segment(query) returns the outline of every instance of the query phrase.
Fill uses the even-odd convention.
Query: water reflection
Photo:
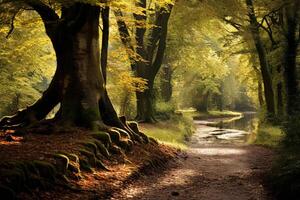
[[[243,143],[247,142],[249,137],[254,134],[257,128],[258,122],[258,118],[255,112],[247,112],[242,115],[243,116],[231,118],[212,119],[204,120],[206,121],[200,120],[196,120],[195,123],[197,126],[197,132],[195,136],[198,142],[207,143],[232,143],[234,142]]]
[[[221,129],[225,128],[228,129],[232,129],[243,130],[248,132],[252,132],[255,128],[256,124],[258,121],[257,114],[253,112],[246,112],[248,113],[243,113],[243,114],[240,118],[229,120],[223,120],[218,123],[217,122],[217,127]]]

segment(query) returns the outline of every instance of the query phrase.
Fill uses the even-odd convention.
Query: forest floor
[[[125,154],[113,154],[107,159],[103,159],[103,162],[109,171],[94,168],[92,172],[84,171],[80,171],[80,179],[69,177],[69,184],[72,188],[65,187],[61,185],[43,184],[39,187],[31,188],[28,184],[32,184],[28,178],[16,176],[18,188],[17,199],[28,200],[45,200],[49,199],[66,200],[79,200],[84,199],[88,200],[109,199],[112,193],[123,188],[129,183],[137,179],[145,174],[158,173],[166,169],[167,163],[171,162],[181,155],[181,151],[159,144],[137,144],[133,145],[133,149]],[[52,155],[61,152],[67,152],[79,155],[79,152],[82,147],[82,142],[92,137],[84,130],[79,129],[74,132],[54,133],[50,135],[27,134],[23,137],[14,137],[12,141],[6,141],[5,133],[0,134],[0,165],[5,167],[8,163],[17,164],[25,162],[35,163],[36,161],[46,163],[55,163]],[[0,199],[13,199],[2,195],[1,184],[7,176],[19,175],[19,168],[11,168],[12,172],[0,168]],[[37,174],[36,177],[41,180],[45,180]]]
[[[270,168],[274,153],[271,149],[253,145],[247,145],[238,140],[217,140],[206,135],[216,132],[216,128],[200,125],[197,131],[192,137],[185,155],[168,169],[162,173],[140,178],[122,190],[114,194],[111,200],[127,199],[134,200],[141,199],[150,200],[155,199],[166,200],[170,199],[179,200],[258,200],[274,199],[264,184],[266,176]]]

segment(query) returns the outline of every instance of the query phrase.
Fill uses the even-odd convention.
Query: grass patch
[[[154,124],[141,124],[139,125],[141,130],[142,131],[148,136],[152,137],[158,140],[162,143],[176,148],[185,149],[187,148],[187,144],[186,144],[189,138],[192,134],[194,130],[193,122],[191,119],[181,116],[172,116],[170,120],[164,121],[159,122]]]
[[[248,143],[253,144],[255,144],[269,147],[274,148],[278,147],[279,143],[280,144],[284,137],[284,134],[280,126],[274,126],[266,124],[262,124],[260,125],[259,125],[250,137],[248,141]]]

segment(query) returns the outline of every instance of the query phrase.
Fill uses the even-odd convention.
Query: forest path
[[[186,154],[172,167],[162,173],[142,177],[125,188],[119,193],[114,195],[111,199],[154,200],[263,200],[272,198],[263,185],[263,177],[270,168],[272,157],[272,150],[257,146],[247,145],[237,139],[245,132],[239,132],[235,130],[227,130],[215,128],[204,125],[198,125],[197,131],[192,137]],[[227,140],[217,140],[216,137],[227,135]]]

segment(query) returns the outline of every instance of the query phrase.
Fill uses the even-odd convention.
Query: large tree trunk
[[[76,125],[91,127],[93,122],[101,121],[101,117],[99,109],[99,100],[104,97],[104,85],[105,83],[100,68],[99,30],[99,24],[100,8],[86,4],[75,4],[74,6],[66,8],[62,11],[62,16],[77,16],[75,23],[71,28],[64,26],[57,30],[59,35],[57,43],[58,43],[56,51],[58,66],[62,67],[65,74],[63,86],[63,97],[61,103],[61,120],[68,123]],[[78,17],[78,11],[80,13]]]
[[[246,2],[248,9],[248,13],[250,21],[250,26],[253,40],[256,48],[260,63],[260,69],[263,81],[264,86],[264,90],[266,105],[268,114],[271,118],[275,116],[275,109],[274,94],[271,75],[269,69],[269,64],[268,62],[265,48],[259,32],[259,24],[256,17],[252,0],[246,0]]]
[[[124,126],[117,117],[106,92],[105,87],[105,82],[100,65],[99,28],[100,7],[81,3],[76,3],[71,6],[62,8],[61,21],[53,12],[50,16],[51,9],[42,4],[37,4],[30,4],[41,16],[45,24],[46,32],[52,42],[57,58],[57,68],[53,79],[48,88],[37,102],[23,111],[18,112],[15,116],[3,118],[0,122],[0,126],[25,126],[44,119],[53,108],[60,103],[60,109],[55,119],[61,122],[61,125],[74,126],[81,126],[90,128],[94,128],[96,124],[105,126],[104,124],[121,128]],[[101,64],[105,65],[107,57],[105,54]],[[103,47],[102,56],[107,48]],[[108,35],[106,35],[105,41],[108,42]],[[48,22],[53,19],[52,23]]]
[[[152,81],[148,79],[148,85],[147,83],[148,88],[145,91],[141,92],[136,92],[137,104],[137,113],[136,120],[140,121],[141,122],[145,122],[152,123],[156,121],[154,115],[154,94],[153,81],[155,80]]]
[[[284,66],[284,76],[286,91],[286,111],[288,115],[292,115],[300,111],[299,95],[297,78],[297,74],[296,67],[297,63],[296,59],[297,55],[297,50],[299,43],[300,38],[297,38],[297,31],[299,31],[299,17],[300,1],[295,1],[287,6],[286,13],[286,31],[287,29],[286,38],[286,42],[283,66]]]

